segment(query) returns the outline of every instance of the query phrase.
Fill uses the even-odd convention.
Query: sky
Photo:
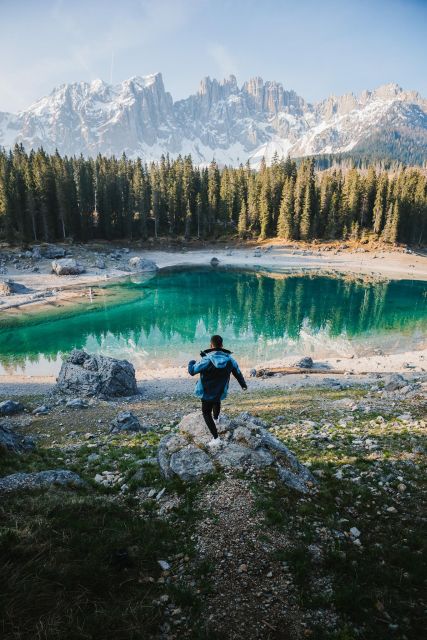
[[[63,83],[100,78],[108,82],[118,83],[132,76],[162,71],[165,87],[176,100],[196,92],[201,78],[208,75],[220,79],[235,74],[239,84],[254,76],[278,81],[311,102],[335,95],[372,89],[384,83],[395,82],[408,89],[416,89],[427,98],[427,0],[0,0],[0,111],[18,112]]]

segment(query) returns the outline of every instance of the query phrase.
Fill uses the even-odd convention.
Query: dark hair
[[[221,348],[223,345],[223,340],[221,336],[219,335],[213,335],[212,337],[211,335],[210,341],[213,347],[217,348]]]

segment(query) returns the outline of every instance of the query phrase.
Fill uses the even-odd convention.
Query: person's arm
[[[247,385],[242,373],[239,367],[237,362],[232,358],[232,365],[233,363],[232,373],[240,385],[242,389],[247,389]]]
[[[208,358],[201,358],[203,359],[198,362],[195,361],[197,360],[191,360],[188,364],[188,373],[192,376],[193,376],[207,368],[209,366],[209,362]]]

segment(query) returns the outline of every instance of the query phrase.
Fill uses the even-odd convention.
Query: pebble
[[[171,568],[169,563],[167,561],[163,560],[158,560],[158,563],[161,568],[163,571],[167,571]]]

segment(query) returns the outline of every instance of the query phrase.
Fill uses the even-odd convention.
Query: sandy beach
[[[19,283],[28,289],[26,293],[0,297],[0,318],[27,313],[36,313],[47,305],[54,307],[78,303],[84,305],[91,294],[90,288],[130,275],[128,264],[131,257],[140,255],[154,261],[161,268],[182,265],[208,265],[212,257],[217,257],[222,266],[243,266],[248,268],[284,271],[321,272],[377,279],[402,279],[427,280],[427,255],[406,250],[373,250],[318,246],[304,247],[286,246],[277,242],[269,242],[262,245],[242,247],[222,246],[177,250],[170,250],[121,248],[108,245],[66,246],[68,256],[75,258],[86,269],[83,274],[76,276],[58,276],[51,273],[51,259],[37,260],[38,271],[34,272],[18,258],[7,262],[7,273],[1,277]],[[427,364],[427,353],[425,341],[421,341],[419,350],[373,355],[320,359],[330,369],[340,369],[347,372],[338,376],[357,381],[369,374],[375,375],[398,372],[423,375]],[[191,393],[194,381],[190,379],[183,367],[165,367],[147,374],[147,371],[137,371],[138,382],[149,395],[166,395],[173,379],[174,393]],[[15,374],[0,375],[0,388],[2,393],[42,393],[54,384],[54,377],[33,375],[29,377]],[[307,376],[295,375],[262,379],[251,378],[251,389],[281,388],[296,384],[319,384],[328,374]],[[253,367],[290,365],[296,360],[293,358],[260,363],[254,362]],[[97,257],[105,262],[105,268],[101,269],[94,266]],[[118,260],[113,252],[118,250],[120,254]],[[249,369],[244,373],[249,376]]]

